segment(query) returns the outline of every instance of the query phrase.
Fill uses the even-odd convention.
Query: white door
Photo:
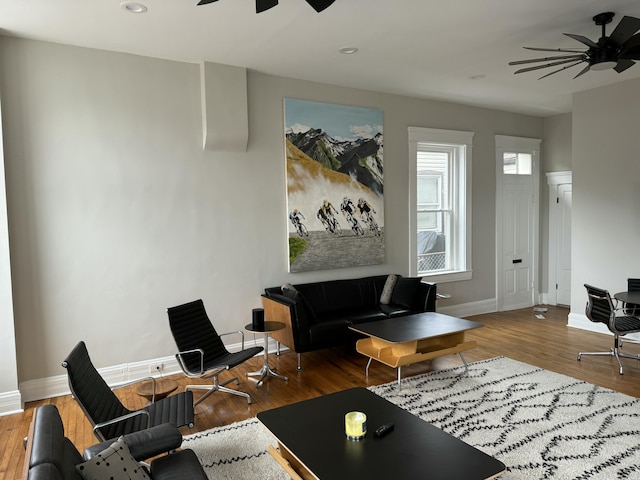
[[[503,285],[502,310],[509,310],[528,307],[533,305],[533,261],[534,257],[532,232],[534,224],[534,202],[533,187],[530,178],[523,176],[505,176],[503,184],[503,258],[502,267]]]
[[[539,206],[538,193],[538,172],[539,140],[514,137],[496,136],[497,166],[496,224],[496,306],[498,311],[505,311],[533,306],[537,297],[538,226],[538,210]]]
[[[558,210],[557,223],[557,265],[556,275],[557,283],[556,287],[557,299],[558,304],[570,306],[571,302],[571,215],[572,187],[571,183],[558,185],[557,196],[557,206]]]

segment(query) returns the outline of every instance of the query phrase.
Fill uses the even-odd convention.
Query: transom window
[[[503,174],[508,175],[532,175],[532,155],[528,153],[503,152]]]

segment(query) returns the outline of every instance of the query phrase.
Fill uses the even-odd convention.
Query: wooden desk
[[[398,387],[401,381],[401,367],[445,355],[458,353],[463,361],[462,352],[476,347],[476,341],[464,341],[464,334],[466,330],[482,327],[482,323],[470,321],[434,312],[427,312],[412,315],[358,324],[348,327],[354,331],[370,337],[356,341],[356,351],[370,358],[365,370],[367,377],[370,364],[373,359],[397,370]]]
[[[505,471],[505,465],[500,461],[461,441],[364,388],[354,388],[258,413],[257,417],[278,440],[279,451],[271,447],[270,452],[282,466],[289,470],[293,478],[330,480],[377,479],[404,480],[422,478],[433,480],[457,479],[474,480],[495,478]],[[345,413],[356,410],[367,414],[368,433],[363,441],[353,441],[346,438],[344,419]],[[373,431],[379,426],[386,423],[395,423],[394,431],[382,438],[374,438]]]

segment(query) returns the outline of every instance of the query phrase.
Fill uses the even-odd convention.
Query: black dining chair
[[[625,313],[623,309],[617,309],[614,305],[613,301],[608,291],[585,284],[588,297],[585,313],[589,320],[596,323],[604,323],[614,336],[614,343],[612,348],[606,352],[579,352],[577,359],[581,360],[582,355],[614,356],[618,362],[620,375],[623,375],[623,367],[620,357],[635,359],[640,361],[640,355],[630,354],[620,350],[620,337],[632,333],[640,332],[640,318],[626,315],[617,315],[617,312]]]

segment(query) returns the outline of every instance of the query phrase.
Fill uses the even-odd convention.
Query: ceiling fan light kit
[[[561,67],[544,75],[538,79],[544,78],[582,63],[588,64],[573,78],[576,78],[589,71],[602,71],[612,69],[620,73],[634,65],[636,60],[640,60],[640,32],[640,19],[628,16],[624,16],[609,36],[606,35],[606,25],[610,23],[615,15],[613,12],[604,12],[592,17],[595,24],[602,27],[602,37],[596,42],[581,35],[566,33],[564,35],[577,41],[589,48],[585,49],[523,47],[528,50],[552,52],[561,53],[553,56],[509,62],[509,65],[537,64],[533,66],[522,68],[513,73],[518,74],[555,66]]]
[[[333,4],[336,0],[304,0],[319,13],[321,12]],[[277,5],[278,5],[278,0],[255,0],[256,8],[256,13],[260,13],[265,11]],[[196,5],[203,5],[212,3],[218,0],[200,0]]]

